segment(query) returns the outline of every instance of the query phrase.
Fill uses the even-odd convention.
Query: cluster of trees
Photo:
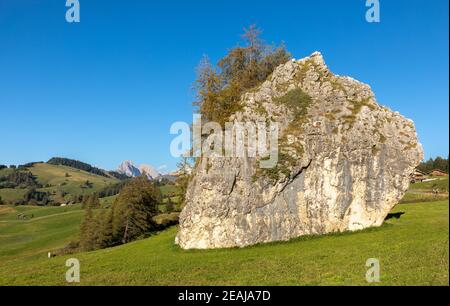
[[[85,189],[89,189],[93,188],[94,184],[88,180],[84,181],[86,182],[82,182],[84,183],[80,185],[80,188]]]
[[[440,170],[449,173],[449,160],[441,157],[436,157],[438,158],[432,159],[432,158],[427,161],[422,163],[417,169],[425,173],[429,173],[434,170]]]
[[[1,196],[0,199],[0,205],[6,204],[18,206],[22,205],[39,206],[37,205],[42,206],[49,205],[53,203],[54,203],[49,192],[44,192],[38,191],[34,188],[28,188],[24,193],[24,194],[21,198],[17,198],[13,200],[1,200]]]
[[[69,167],[77,169],[105,177],[109,177],[108,176],[105,171],[98,168],[92,166],[86,163],[79,161],[65,158],[61,158],[55,157],[56,158],[52,158],[46,163],[53,165],[60,165]]]
[[[188,186],[192,176],[191,172],[193,159],[187,157],[183,157],[181,161],[177,164],[178,170],[178,174],[179,174],[176,181],[176,185],[180,189],[181,199],[182,206],[184,206],[186,198],[186,194]]]
[[[47,205],[51,202],[50,198],[50,194],[47,192],[42,192],[38,191],[34,188],[29,188],[25,193],[23,198],[23,202],[25,205],[25,203],[29,205]]]
[[[98,193],[99,198],[101,198],[113,196],[119,194],[120,192],[129,181],[129,179],[127,179],[127,180],[119,182],[115,184],[110,185],[105,187],[100,191]]]
[[[5,165],[0,165],[0,170],[6,169],[9,167]],[[17,166],[15,165],[10,165],[9,168],[12,169],[17,169]]]
[[[58,165],[67,166],[73,168],[91,173],[97,175],[105,177],[112,177],[116,178],[120,180],[126,180],[129,178],[125,175],[114,171],[108,171],[94,167],[92,165],[79,161],[71,159],[65,158],[55,157],[50,159],[47,163],[53,165]]]
[[[100,208],[101,204],[97,193],[92,193],[94,194],[87,195],[83,195],[82,198],[81,202],[82,208],[87,209],[95,209]]]
[[[73,194],[68,197],[68,194],[62,190],[58,190],[51,193],[47,191],[37,191],[37,189],[45,187],[52,187],[49,184],[45,185],[39,184],[35,176],[30,171],[19,170],[15,168],[14,171],[4,176],[0,176],[0,189],[9,188],[13,189],[15,188],[26,189],[23,197],[8,202],[8,204],[17,205],[39,205],[43,206],[50,205],[59,205],[63,203],[69,203],[73,204],[78,203],[83,203],[83,207],[86,202],[92,201],[91,197],[94,197],[96,202],[101,198],[117,195],[124,187],[127,183],[127,181],[123,181],[106,187],[93,195]],[[84,189],[93,189],[93,183],[89,181],[85,181],[79,186]],[[67,183],[62,183],[61,186],[65,185]],[[100,205],[94,205],[95,208]]]
[[[115,201],[111,209],[103,210],[94,210],[91,203],[86,205],[84,220],[81,226],[80,243],[79,247],[84,251],[89,251],[127,243],[143,236],[147,235],[157,228],[152,219],[158,212],[158,206],[162,199],[160,190],[143,175],[130,181],[122,190]]]
[[[19,188],[23,189],[28,188],[40,188],[42,187],[37,181],[35,176],[29,171],[19,171],[14,169],[14,171],[8,175],[0,177],[0,189],[5,188]]]
[[[161,202],[165,203],[165,208],[166,206],[165,213],[170,213],[175,212],[175,204],[177,204],[173,202],[172,197],[171,195],[166,195],[168,196],[163,197],[163,201]]]
[[[168,175],[166,176],[164,176],[156,180],[155,179],[155,184],[158,186],[174,185],[176,180],[176,178],[172,176]]]
[[[25,169],[33,167],[37,164],[42,164],[45,162],[40,161],[42,162],[34,162],[28,163],[21,165],[20,165],[16,168],[21,169]]]
[[[193,105],[198,106],[198,111],[206,121],[214,121],[224,125],[232,114],[241,108],[240,101],[242,95],[247,91],[256,87],[266,80],[269,75],[280,65],[285,63],[291,59],[291,55],[286,50],[284,45],[276,47],[265,43],[260,38],[261,31],[254,25],[248,29],[244,29],[243,40],[244,38],[244,46],[239,46],[231,49],[227,55],[218,62],[217,66],[214,67],[206,56],[201,62],[197,70],[197,79],[195,83],[197,92],[197,98]]]
[[[120,173],[116,171],[109,171],[108,174],[117,179],[122,180],[127,180],[130,178],[127,175]]]

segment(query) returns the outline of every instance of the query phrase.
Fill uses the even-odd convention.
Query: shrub
[[[195,84],[197,91],[197,99],[193,104],[198,107],[199,113],[203,116],[206,121],[214,121],[224,125],[232,114],[241,109],[240,101],[243,94],[248,91],[258,86],[267,79],[270,74],[280,65],[286,63],[291,57],[283,45],[276,47],[266,44],[259,38],[261,31],[252,25],[249,29],[245,29],[243,37],[245,41],[245,46],[231,49],[227,55],[221,59],[216,67],[212,66],[206,57],[202,60],[197,70],[197,79]]]
[[[294,116],[294,120],[297,123],[302,122],[306,115],[307,115],[308,109],[312,102],[312,98],[309,95],[299,88],[290,91],[285,95],[281,97],[274,99],[274,102],[280,104],[284,105],[292,112]]]

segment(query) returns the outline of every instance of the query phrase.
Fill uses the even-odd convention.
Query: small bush
[[[301,122],[306,116],[309,108],[312,102],[312,98],[309,95],[299,88],[287,92],[287,94],[281,97],[274,99],[274,102],[278,104],[285,105],[293,113],[294,117],[294,121],[297,123]]]
[[[245,41],[245,46],[231,49],[227,55],[221,59],[216,67],[213,67],[207,58],[204,58],[197,69],[197,79],[195,83],[197,91],[197,99],[193,104],[198,107],[199,113],[203,116],[206,121],[218,122],[223,126],[227,121],[231,115],[238,111],[243,107],[240,103],[241,97],[244,93],[255,88],[265,81],[268,77],[278,66],[287,62],[291,57],[283,45],[275,47],[266,44],[259,38],[261,31],[252,25],[249,29],[245,29],[243,37]]]

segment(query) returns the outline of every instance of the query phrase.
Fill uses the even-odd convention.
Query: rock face
[[[260,170],[258,158],[203,158],[198,162],[186,195],[186,206],[180,217],[180,229],[175,242],[185,249],[199,249],[241,247],[276,241],[284,241],[304,235],[318,235],[336,232],[352,231],[381,226],[388,214],[404,195],[408,188],[410,175],[423,158],[423,150],[418,141],[413,122],[377,103],[370,87],[351,78],[336,76],[329,71],[320,53],[316,53],[302,60],[293,60],[281,66],[258,88],[242,97],[242,110],[234,115],[230,120],[240,122],[271,120],[280,123],[279,165],[273,170]]]
[[[153,167],[149,165],[142,165],[138,167],[136,167],[132,161],[124,161],[118,168],[117,172],[131,178],[140,176],[145,174],[149,180],[155,180],[161,178],[162,175]]]
[[[125,175],[129,177],[136,177],[141,175],[141,173],[139,169],[135,166],[134,166],[133,162],[129,161],[123,161],[119,167],[118,166],[117,172],[121,174]]]
[[[150,180],[155,180],[161,177],[161,174],[153,167],[149,165],[141,165],[139,168],[141,174],[145,174]]]

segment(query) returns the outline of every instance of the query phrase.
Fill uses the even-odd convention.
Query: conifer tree
[[[81,225],[80,241],[80,245],[82,249],[86,251],[90,251],[94,250],[98,248],[98,230],[97,225],[98,225],[94,216],[92,208],[87,204],[83,221]]]
[[[260,37],[261,31],[254,25],[249,28],[244,30],[244,46],[239,46],[231,49],[227,55],[219,61],[215,68],[206,57],[201,61],[197,71],[197,78],[195,85],[197,92],[197,98],[194,104],[205,121],[212,121],[217,122],[223,126],[230,116],[242,107],[240,103],[241,97],[244,92],[256,87],[267,79],[268,76],[274,71],[276,67],[289,61],[291,57],[283,44],[277,47],[265,44]]]
[[[144,176],[142,176],[132,180],[121,192],[114,203],[113,222],[113,237],[122,243],[126,243],[135,239],[153,230],[155,226],[152,219],[157,213],[158,204],[161,202],[161,194],[158,188]]]
[[[83,209],[86,209],[88,205],[89,196],[88,195],[84,195],[82,196],[81,205]]]
[[[89,204],[92,209],[95,209],[100,208],[101,205],[99,199],[98,195],[95,193],[93,194],[91,194],[89,198]]]
[[[98,244],[100,248],[104,248],[112,246],[114,244],[113,237],[113,212],[114,211],[110,210],[106,212],[103,215],[101,226],[99,230]]]
[[[172,213],[174,210],[174,203],[173,203],[171,198],[169,195],[168,198],[166,206],[166,212],[168,213]]]

